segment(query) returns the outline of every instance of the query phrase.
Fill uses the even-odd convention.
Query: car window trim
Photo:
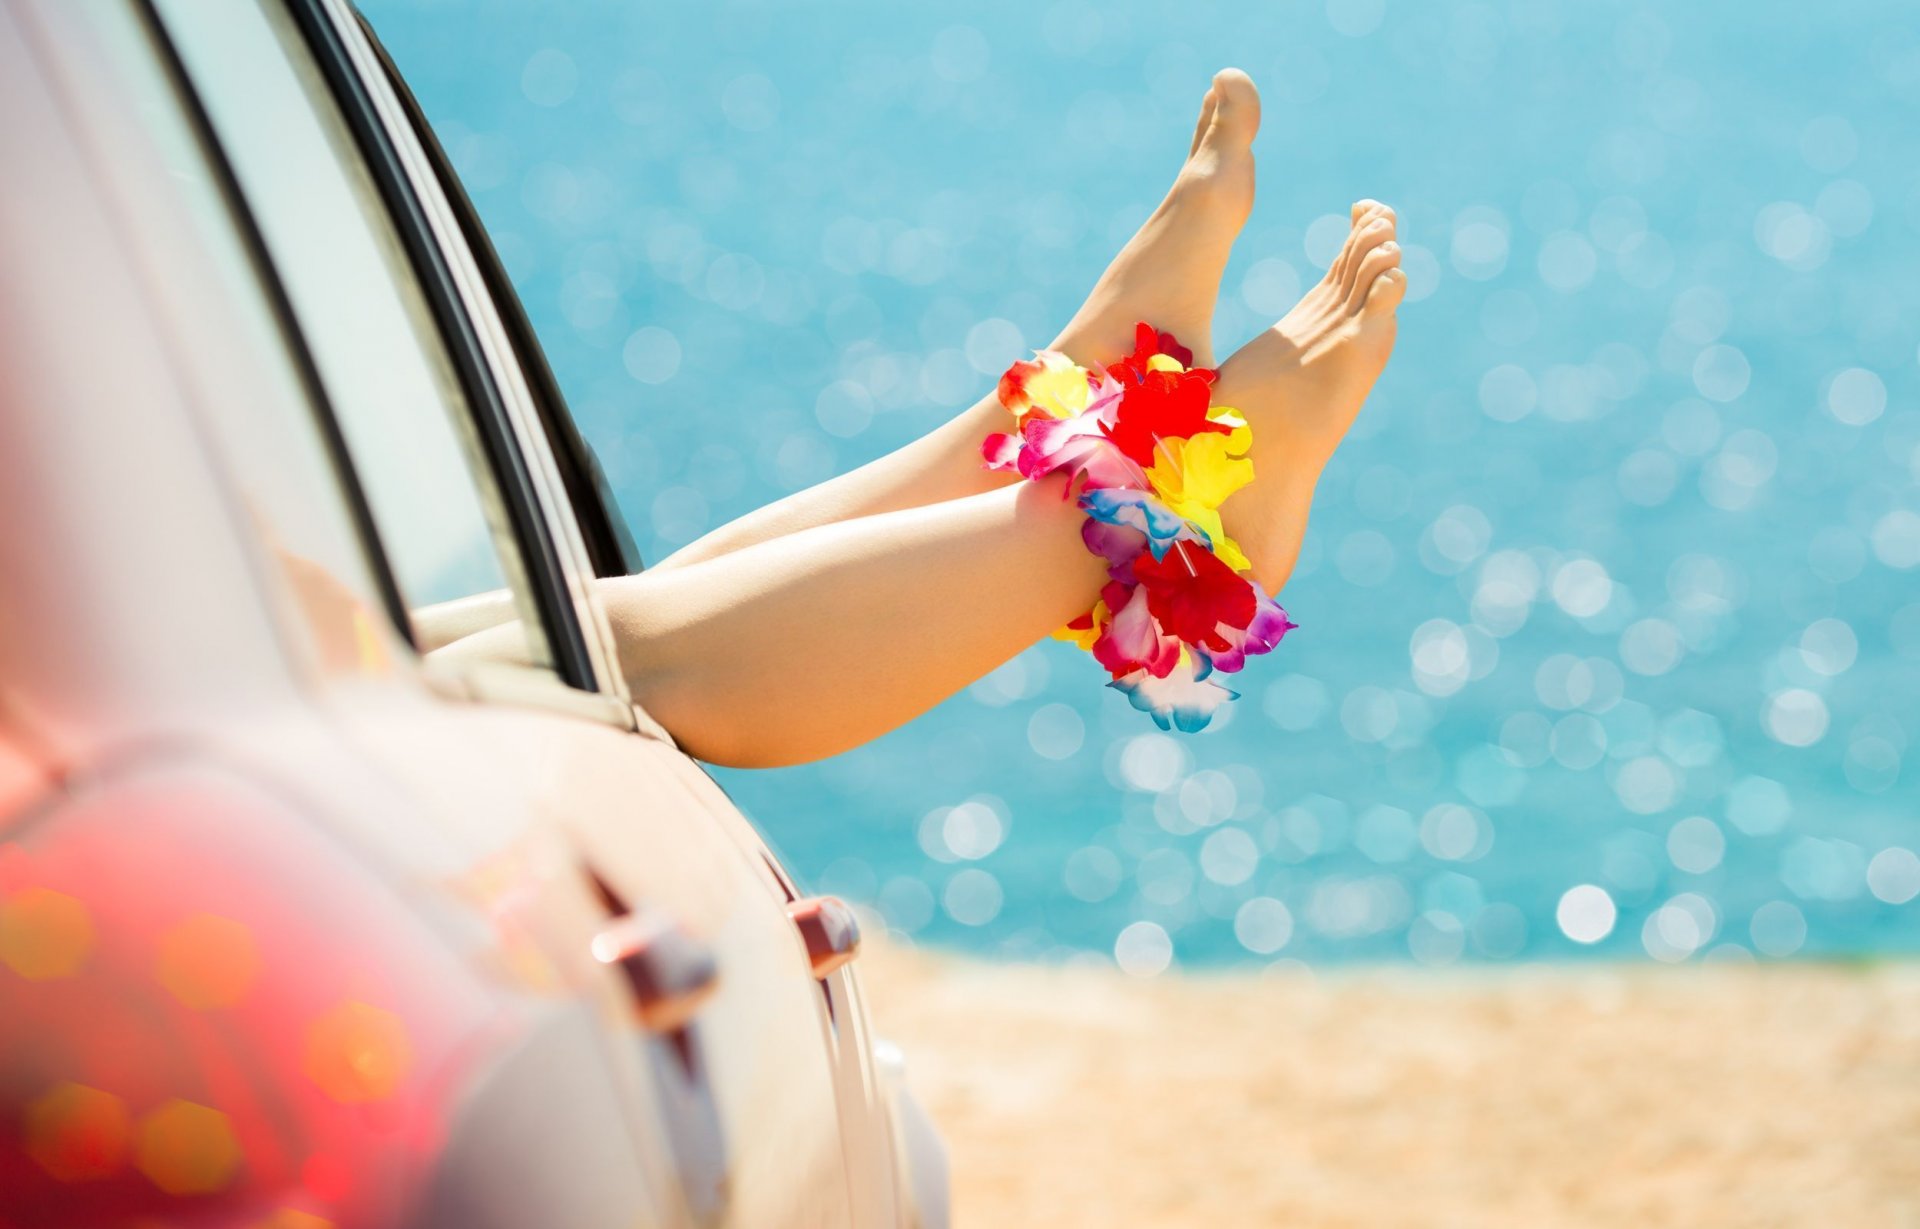
[[[637,574],[644,566],[629,526],[620,515],[596,452],[580,431],[518,293],[464,185],[419,102],[369,20],[356,7],[356,19],[431,166],[505,328],[529,385],[534,405],[574,511],[596,577]]]
[[[342,40],[320,0],[285,0],[285,5],[345,121],[379,193],[446,346],[507,513],[532,598],[545,627],[556,673],[566,683],[588,693],[600,690],[583,630],[578,621],[563,566],[543,514],[540,496],[518,443],[475,325],[468,314],[453,273],[377,109]]]
[[[151,0],[139,0],[132,6],[152,41],[162,69],[177,93],[185,120],[194,134],[289,355],[296,377],[311,407],[345,505],[383,605],[398,634],[414,644],[409,612],[379,537],[368,499],[351,458],[340,423],[283,281],[227,153],[178,50]]]

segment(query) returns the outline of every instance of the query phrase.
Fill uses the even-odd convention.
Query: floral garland
[[[1235,693],[1210,676],[1240,671],[1248,657],[1269,652],[1295,624],[1250,575],[1250,562],[1222,527],[1219,505],[1254,478],[1251,428],[1236,410],[1210,405],[1216,371],[1192,367],[1192,353],[1173,337],[1141,323],[1133,355],[1102,367],[1084,368],[1054,350],[1013,364],[999,382],[998,399],[1016,418],[1016,432],[990,434],[981,446],[987,467],[1035,480],[1063,471],[1087,518],[1081,532],[1088,549],[1107,561],[1109,580],[1093,608],[1054,634],[1090,651],[1137,710],[1149,713],[1162,730],[1199,731]]]

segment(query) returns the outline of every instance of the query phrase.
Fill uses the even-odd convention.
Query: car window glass
[[[75,0],[75,10],[95,33],[101,51],[137,115],[150,152],[161,164],[193,229],[190,258],[204,267],[223,296],[223,321],[235,330],[233,347],[254,359],[251,372],[265,396],[243,407],[231,396],[202,399],[246,512],[268,546],[325,668],[342,673],[378,667],[383,660],[370,624],[381,604],[381,587],[356,530],[354,513],[325,437],[225,189],[135,0]]]
[[[157,6],[226,154],[285,289],[339,425],[395,582],[417,625],[424,608],[485,593],[506,590],[525,636],[525,659],[543,667],[552,661],[502,499],[451,360],[386,207],[344,121],[290,19],[277,5],[254,0],[160,0]]]

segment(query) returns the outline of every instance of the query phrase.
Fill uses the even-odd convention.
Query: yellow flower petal
[[[1234,539],[1222,532],[1213,537],[1215,552],[1221,561],[1237,573],[1247,573],[1252,571],[1251,562]]]
[[[1098,639],[1109,619],[1109,613],[1104,600],[1098,600],[1092,610],[1091,627],[1085,630],[1063,626],[1052,633],[1052,638],[1075,644],[1083,650],[1091,651],[1093,645]]]
[[[1042,352],[1039,359],[1042,368],[1027,379],[1025,390],[1034,411],[1059,419],[1071,418],[1081,413],[1089,403],[1090,389],[1087,371],[1055,352]]]
[[[1213,545],[1213,551],[1222,562],[1237,572],[1249,571],[1252,565],[1235,540],[1225,534],[1219,510],[1195,504],[1170,503],[1170,509],[1206,533]]]
[[[1147,366],[1148,371],[1167,371],[1175,373],[1182,373],[1187,369],[1176,359],[1169,355],[1163,354],[1156,354],[1148,357]]]
[[[1242,427],[1228,434],[1205,433],[1185,439],[1162,440],[1156,451],[1156,460],[1147,475],[1155,493],[1169,505],[1195,505],[1214,509],[1255,477],[1253,463],[1242,454],[1246,449],[1235,445],[1250,442],[1250,430]],[[1240,439],[1244,432],[1249,441]]]

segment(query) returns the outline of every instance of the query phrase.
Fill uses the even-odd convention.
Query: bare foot
[[[1354,420],[1389,357],[1396,335],[1396,311],[1406,288],[1392,209],[1376,201],[1363,201],[1352,206],[1350,235],[1323,279],[1281,321],[1237,351],[1221,368],[1213,403],[1241,409],[1254,429],[1256,481],[1232,497],[1222,511],[1228,528],[1254,563],[1256,577],[1272,592],[1283,583],[1297,555],[1314,481]]]
[[[1250,146],[1260,121],[1260,98],[1251,80],[1238,69],[1227,69],[1217,73],[1205,95],[1188,157],[1164,200],[1102,275],[1086,302],[1052,346],[1083,364],[1113,360],[1132,351],[1136,324],[1145,320],[1193,349],[1195,365],[1212,367],[1211,323],[1229,251],[1251,209],[1256,182]]]

